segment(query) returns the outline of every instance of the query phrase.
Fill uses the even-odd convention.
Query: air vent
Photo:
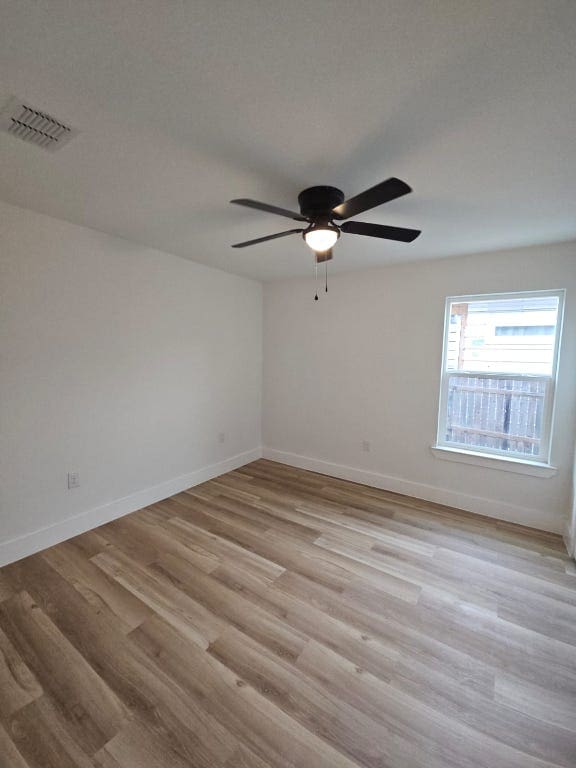
[[[14,97],[0,114],[0,129],[12,135],[49,151],[55,151],[68,142],[78,132],[69,126],[46,113]]]

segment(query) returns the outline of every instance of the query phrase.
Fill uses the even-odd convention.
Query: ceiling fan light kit
[[[340,189],[329,186],[316,186],[305,189],[298,196],[300,213],[250,199],[233,199],[231,203],[283,216],[299,222],[308,223],[307,228],[295,228],[271,235],[235,244],[231,247],[242,248],[293,234],[301,233],[306,243],[315,253],[315,266],[332,258],[332,248],[339,239],[341,232],[403,242],[412,242],[421,234],[419,230],[353,221],[345,221],[341,224],[334,223],[359,214],[407,194],[413,191],[406,183],[394,177],[392,177],[347,200]]]
[[[328,225],[312,225],[302,233],[304,239],[306,243],[313,251],[322,253],[330,250],[337,241],[340,235],[340,231],[337,227]]]

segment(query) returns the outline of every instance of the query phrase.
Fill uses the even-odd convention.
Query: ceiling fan
[[[304,190],[298,195],[299,213],[250,199],[233,199],[231,203],[280,215],[308,225],[302,228],[295,228],[263,237],[235,244],[231,247],[242,248],[293,234],[301,233],[306,243],[315,252],[317,264],[332,258],[332,248],[340,236],[341,232],[404,242],[412,242],[421,234],[420,230],[354,221],[345,221],[341,225],[334,222],[345,220],[407,194],[413,191],[407,184],[399,179],[393,177],[347,200],[340,189],[329,186],[315,186]]]

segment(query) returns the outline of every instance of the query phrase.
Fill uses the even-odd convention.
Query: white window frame
[[[439,458],[453,460],[528,474],[537,474],[548,476],[555,474],[555,468],[550,464],[555,402],[560,346],[562,331],[565,289],[526,291],[455,296],[446,297],[442,357],[439,408],[436,443],[433,447],[434,454]],[[514,299],[553,296],[558,298],[558,309],[552,369],[551,375],[487,373],[471,371],[447,370],[447,359],[450,319],[450,309],[452,304],[481,301]],[[484,447],[477,449],[472,446],[455,442],[449,442],[445,439],[446,431],[449,378],[453,376],[500,379],[513,376],[547,382],[543,415],[542,435],[540,442],[540,454],[536,456],[527,456]],[[537,471],[531,472],[531,467]]]

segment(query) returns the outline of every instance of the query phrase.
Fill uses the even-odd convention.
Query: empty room
[[[0,0],[0,768],[576,768],[576,2],[563,0]]]

